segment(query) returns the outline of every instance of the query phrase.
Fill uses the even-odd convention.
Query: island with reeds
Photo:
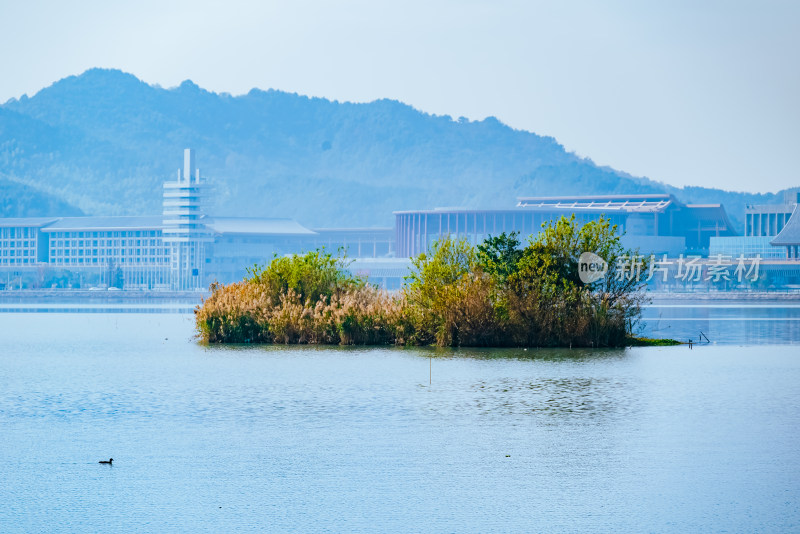
[[[393,292],[379,289],[347,271],[347,259],[322,250],[275,258],[267,265],[250,268],[246,280],[228,285],[213,284],[211,294],[194,312],[199,339],[209,343],[244,343],[467,346],[490,347],[613,347],[648,344],[671,344],[673,340],[648,340],[632,336],[646,298],[642,280],[631,272],[620,273],[617,259],[634,254],[622,247],[616,228],[605,218],[578,226],[573,216],[545,224],[540,232],[523,247],[516,234],[493,236],[477,245],[449,237],[435,243],[427,253],[412,259],[412,266],[403,289]],[[607,270],[602,277],[586,283],[579,274],[579,257],[588,250],[606,261]]]

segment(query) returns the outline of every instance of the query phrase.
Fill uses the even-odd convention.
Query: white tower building
[[[200,181],[200,171],[195,166],[194,150],[186,148],[184,152],[184,167],[178,170],[177,182],[164,182],[163,201],[163,241],[170,251],[171,287],[176,290],[190,290],[204,287],[205,244],[214,240],[200,220],[203,214],[202,209],[204,185]]]

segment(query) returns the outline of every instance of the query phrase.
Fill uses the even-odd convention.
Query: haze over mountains
[[[392,211],[452,206],[479,208],[514,207],[516,196],[669,192],[688,203],[723,203],[740,231],[745,204],[779,202],[779,194],[753,194],[692,187],[680,189],[597,165],[566,151],[555,139],[513,129],[492,118],[476,121],[427,114],[397,101],[383,100],[362,104],[332,101],[271,90],[255,90],[238,97],[206,91],[187,81],[172,90],[149,85],[128,74],[114,70],[92,69],[78,76],[64,78],[30,98],[13,99],[0,106],[0,217],[79,214],[106,215],[158,214],[161,210],[161,183],[173,179],[182,163],[182,149],[193,146],[203,178],[213,185],[210,214],[291,218],[312,227],[363,226],[391,226]]]

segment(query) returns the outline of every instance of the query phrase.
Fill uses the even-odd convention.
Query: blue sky
[[[675,185],[701,185],[751,191],[771,191],[800,185],[796,156],[800,140],[800,1],[733,2],[563,1],[361,1],[223,2],[49,2],[0,0],[0,101],[33,93],[59,79],[95,67],[120,68],[152,84],[171,87],[188,78],[208,90],[241,94],[253,87],[272,88],[341,100],[368,101],[384,97],[398,99],[426,112],[481,119],[492,114],[513,127],[556,137],[566,148],[601,164]]]

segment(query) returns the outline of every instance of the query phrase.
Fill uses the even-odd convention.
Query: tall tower
[[[184,152],[184,167],[178,170],[177,181],[164,183],[163,200],[163,241],[170,250],[171,287],[176,290],[191,290],[203,287],[205,255],[205,243],[212,241],[212,237],[200,220],[203,215],[202,211],[204,184],[200,184],[200,170],[195,168],[194,150],[187,148]]]

